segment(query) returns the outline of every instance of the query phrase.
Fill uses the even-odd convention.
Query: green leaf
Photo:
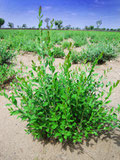
[[[62,144],[63,141],[63,138],[59,138],[59,140]]]
[[[108,101],[106,101],[105,104],[108,104],[112,101],[110,100]]]
[[[13,104],[6,104],[6,106],[11,106]]]
[[[45,107],[49,105],[49,103],[48,102],[44,102],[43,105]]]
[[[40,6],[39,9],[39,17],[40,17],[42,10],[42,6]]]

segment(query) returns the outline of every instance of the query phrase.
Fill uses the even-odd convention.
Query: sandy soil
[[[73,146],[72,144],[67,144],[63,146],[60,143],[52,144],[51,143],[46,141],[46,142],[34,140],[32,136],[30,135],[26,135],[24,130],[25,128],[26,123],[21,121],[14,116],[11,117],[7,108],[5,105],[7,101],[4,97],[0,97],[0,160],[120,160],[120,130],[116,130],[112,133],[109,135],[103,135],[99,138],[95,139],[91,139],[88,143],[88,141],[83,143],[84,144],[77,144]],[[97,72],[101,74],[109,67],[112,67],[112,69],[107,75],[107,80],[114,81],[120,79],[120,57],[116,60],[110,61],[96,69],[96,73]],[[30,68],[31,66],[31,60],[33,60],[38,64],[37,56],[31,54],[26,54],[24,55],[20,55],[17,57],[16,68],[19,68],[20,64],[20,60],[21,61]],[[112,101],[113,102],[109,105],[117,106],[117,104],[120,104],[120,84],[114,91],[111,97]],[[64,59],[56,59],[55,62],[55,66],[58,67],[58,64],[64,62]],[[72,65],[73,68],[80,65]]]

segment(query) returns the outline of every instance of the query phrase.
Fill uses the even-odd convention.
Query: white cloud
[[[28,14],[35,14],[39,12],[36,10],[28,10]]]
[[[38,14],[38,9],[30,9],[32,10],[28,10],[27,13],[27,14],[31,14],[34,15]],[[53,8],[50,6],[45,6],[41,9],[44,11],[47,11]]]
[[[52,6],[44,6],[43,9],[45,11],[53,9],[52,8]]]

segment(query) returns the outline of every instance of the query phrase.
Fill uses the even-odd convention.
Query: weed
[[[12,67],[12,65],[9,65],[9,66],[6,64],[2,65],[0,65],[0,88],[2,88],[4,84],[8,82],[8,81],[11,82],[8,80],[12,80],[15,74],[15,72]]]
[[[0,65],[2,65],[6,63],[9,64],[14,56],[16,55],[14,54],[10,51],[8,50],[7,52],[6,47],[2,46],[0,46]]]
[[[103,53],[103,57],[102,55],[101,59],[99,59],[98,63],[100,64],[106,62],[108,60],[110,60],[116,57],[117,55],[115,52],[115,50],[112,45],[108,44],[98,43],[100,44],[93,45],[89,45],[87,49],[81,52],[81,57],[80,59],[84,61],[85,59],[90,62],[94,62],[97,57],[99,57],[100,54]]]
[[[76,51],[72,51],[71,56],[71,60],[73,64],[78,64],[80,62],[81,58],[81,54],[80,53]]]
[[[65,40],[62,44],[62,48],[65,49],[70,47],[70,42],[66,41]]]
[[[52,52],[54,56],[54,58],[63,58],[65,55],[64,51],[59,47],[53,47]]]

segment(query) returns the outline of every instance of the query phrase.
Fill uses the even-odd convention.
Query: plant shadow
[[[66,141],[63,143],[62,144],[59,142],[57,141],[59,140],[53,139],[42,138],[36,141],[41,142],[41,145],[42,143],[44,147],[45,146],[49,144],[56,146],[57,144],[61,144],[61,145],[61,147],[64,151],[65,150],[69,149],[71,153],[72,152],[77,151],[78,154],[84,154],[85,152],[85,147],[91,147],[98,143],[100,141],[109,142],[107,141],[112,140],[114,144],[118,146],[119,148],[120,146],[120,130],[118,129],[114,129],[116,130],[113,130],[109,132],[103,132],[97,136],[90,136],[90,138],[89,139],[85,139],[80,143],[74,143],[70,141]],[[35,142],[36,138],[35,140],[33,136],[33,139]]]

